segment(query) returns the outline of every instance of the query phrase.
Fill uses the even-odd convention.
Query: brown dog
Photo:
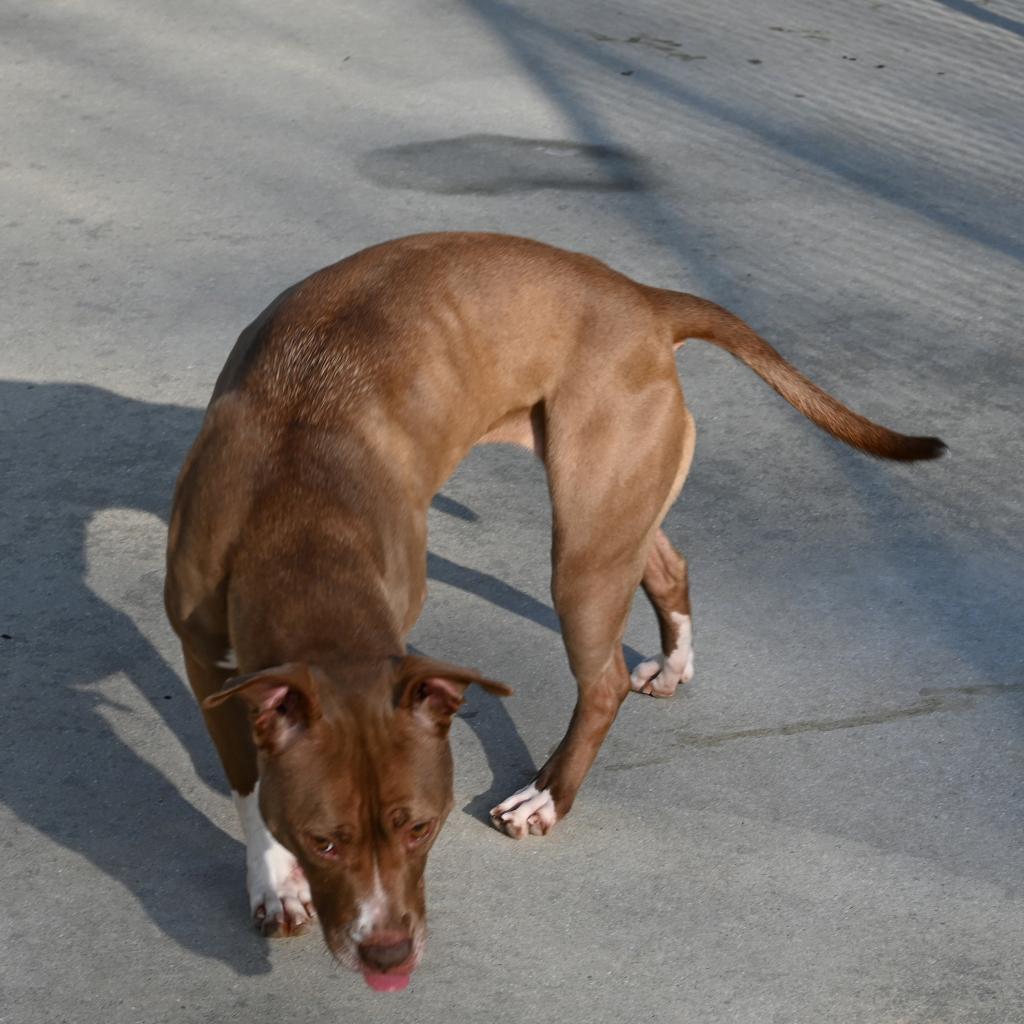
[[[405,654],[404,637],[419,615],[426,590],[426,512],[431,499],[472,445],[510,441],[535,451],[545,464],[554,511],[552,592],[579,698],[565,737],[530,785],[493,809],[493,823],[510,835],[545,834],[568,810],[629,688],[667,697],[693,673],[686,563],[658,527],[688,474],[696,433],[677,378],[673,352],[688,337],[708,339],[743,361],[808,418],[840,440],[876,456],[904,460],[934,458],[945,449],[938,439],[898,435],[853,413],[802,376],[735,315],[698,297],[639,285],[593,259],[522,239],[482,234],[435,234],[402,239],[364,250],[282,293],[241,335],[217,383],[202,428],[179,476],[170,528],[166,607],[183,646],[187,671],[235,795],[247,840],[249,893],[255,919],[267,935],[304,931],[316,911],[331,951],[378,988],[402,987],[421,956],[424,932],[423,871],[427,854],[452,805],[452,771],[447,732],[465,690],[472,682],[503,696],[509,689],[472,671]],[[662,654],[627,674],[621,643],[633,592],[642,585],[659,619]]]

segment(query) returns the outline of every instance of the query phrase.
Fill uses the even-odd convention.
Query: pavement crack
[[[716,746],[736,740],[765,738],[794,735],[802,733],[820,733],[883,724],[943,711],[962,710],[970,705],[966,702],[950,701],[940,695],[931,695],[906,708],[885,711],[869,712],[837,719],[811,719],[775,726],[747,729],[708,735],[684,734],[673,738],[672,745],[705,747]]]
[[[1024,693],[1024,682],[1020,683],[996,684],[979,684],[945,688],[923,688],[917,692],[922,696],[953,694],[978,695],[1000,695],[1018,693]]]
[[[970,697],[1024,693],[1024,683],[973,685],[945,688],[925,688],[918,691],[922,699],[907,707],[893,710],[869,712],[835,719],[809,719],[781,725],[744,729],[712,734],[675,734],[666,745],[671,748],[688,747],[715,747],[738,740],[759,739],[789,736],[804,733],[820,733],[885,724],[930,714],[969,710],[975,705]],[[604,771],[620,771],[659,766],[671,762],[671,756],[635,762],[615,763],[604,766]]]

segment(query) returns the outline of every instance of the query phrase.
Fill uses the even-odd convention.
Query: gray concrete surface
[[[0,1020],[6,1024],[315,1021],[490,1021],[913,1024],[1009,1024],[1024,1019],[1022,568],[1021,334],[1024,244],[1024,5],[1003,0],[696,0],[692,3],[516,0],[195,3],[7,0],[0,12],[0,203],[2,207],[0,646],[5,711],[0,720]],[[424,651],[483,667],[517,687],[510,702],[476,699],[456,725],[457,807],[429,866],[433,939],[408,992],[382,998],[330,962],[318,937],[267,945],[248,928],[239,830],[160,607],[162,549],[171,484],[225,354],[240,328],[287,283],[368,243],[437,227],[501,229],[588,251],[645,281],[697,290],[742,312],[816,380],[888,425],[943,435],[952,455],[942,463],[902,468],[870,462],[822,437],[728,357],[694,343],[679,361],[701,431],[694,472],[667,528],[691,558],[697,632],[697,680],[674,702],[630,698],[572,816],[549,839],[513,844],[484,825],[480,811],[523,779],[561,735],[573,696],[547,595],[548,515],[541,472],[525,455],[496,449],[471,455],[431,515],[431,599],[413,640]],[[657,642],[652,616],[638,605],[627,639],[634,657]]]

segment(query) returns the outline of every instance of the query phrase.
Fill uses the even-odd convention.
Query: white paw
[[[247,885],[253,922],[263,935],[270,937],[281,937],[301,934],[309,929],[315,917],[309,885],[300,866],[291,854],[275,842],[272,848],[252,857],[247,856]]]
[[[660,655],[637,665],[631,674],[630,683],[634,691],[661,697],[672,697],[679,685],[687,683],[694,677],[694,666],[691,621],[689,616],[673,612],[671,617],[677,628],[675,648],[669,656]]]
[[[689,682],[694,675],[692,652],[682,670],[672,667],[669,661],[661,654],[655,659],[645,661],[636,666],[630,678],[631,688],[637,692],[660,697],[672,697],[681,683]]]
[[[544,835],[553,827],[557,820],[554,802],[549,790],[540,790],[532,783],[495,807],[490,812],[491,819],[496,828],[517,839],[525,837],[527,834]]]
[[[247,886],[253,922],[263,935],[271,937],[300,935],[309,929],[315,917],[308,881],[294,856],[276,841],[267,829],[260,814],[255,790],[251,795],[243,797],[233,794],[246,838]]]

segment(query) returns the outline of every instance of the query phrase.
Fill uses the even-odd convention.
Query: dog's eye
[[[322,857],[330,859],[337,855],[337,845],[335,841],[329,838],[320,836],[310,836],[310,842],[317,854]]]
[[[409,837],[413,843],[418,843],[427,837],[430,833],[432,828],[433,822],[428,820],[419,822],[411,826],[409,830]]]

